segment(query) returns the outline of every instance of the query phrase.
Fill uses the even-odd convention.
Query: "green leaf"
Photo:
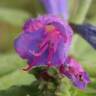
[[[21,70],[17,70],[7,75],[2,77],[1,79],[0,77],[0,90],[8,89],[9,88],[13,86],[16,86],[27,85],[31,84],[35,79],[33,75],[29,75],[27,72],[19,71]]]
[[[21,58],[19,57],[15,54],[13,53],[9,53],[11,54],[0,55],[0,89],[4,89],[9,87],[13,85],[17,85],[28,84],[30,84],[28,83],[34,80],[33,76],[28,74],[27,72],[23,72],[22,68],[23,68],[25,64],[23,60],[19,59]]]
[[[6,75],[6,74],[10,74],[10,72],[14,72],[12,71],[19,69],[21,70],[21,66],[22,68],[25,64],[25,63],[17,54],[13,53],[7,54],[9,53],[5,54],[0,54],[0,77]]]

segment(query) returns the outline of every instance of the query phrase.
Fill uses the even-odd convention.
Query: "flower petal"
[[[67,65],[66,63],[66,66],[62,65],[60,68],[60,72],[64,75],[68,77],[72,82],[75,86],[81,89],[84,89],[86,86],[90,81],[88,74],[86,73],[82,67],[74,58],[70,57],[68,57],[66,61]]]
[[[68,4],[68,0],[56,0],[58,1],[57,5],[58,3],[58,7],[59,11],[58,9],[59,13],[58,15],[59,15],[65,19],[63,20],[68,20],[69,18],[69,10],[68,6],[69,8]]]
[[[27,58],[32,56],[32,55],[30,51],[31,50],[36,50],[37,52],[38,48],[39,47],[37,47],[39,42],[40,42],[42,34],[42,33],[41,29],[39,32],[38,30],[38,35],[36,32],[32,33],[24,33],[24,32],[20,34],[21,35],[17,38],[16,39],[14,45],[17,52],[17,54],[18,52],[20,56],[24,58],[25,58],[29,59]],[[38,39],[37,40],[37,38],[38,38]]]
[[[26,23],[25,24],[23,30],[24,31],[15,41],[15,48],[17,52],[23,59],[27,59],[28,63],[31,67],[30,68],[33,66],[43,66],[50,65],[50,64],[54,66],[55,67],[59,66],[64,63],[67,57],[70,46],[72,40],[72,36],[73,32],[69,25],[64,21],[60,18],[56,16],[48,15],[49,16],[45,15],[47,16],[41,16],[35,19],[31,19]],[[32,27],[36,25],[37,25],[37,21],[43,25],[42,27],[38,26],[37,29],[38,30],[30,30],[30,27],[34,28]]]
[[[41,0],[46,9],[47,13],[54,15],[60,16],[64,18],[64,20],[68,20],[69,16],[69,15],[68,6],[69,8],[68,4],[68,0],[55,0],[55,3],[54,0]]]
[[[54,0],[41,0],[44,5],[46,9],[46,10],[49,14],[58,15],[59,11],[58,12],[57,0],[55,0],[55,3]]]

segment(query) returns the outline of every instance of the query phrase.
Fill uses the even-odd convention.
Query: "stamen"
[[[54,49],[53,48],[49,48],[48,60],[48,64],[51,64],[52,58],[54,57],[52,57],[54,54]]]
[[[27,65],[29,66],[28,67],[23,69],[25,71],[31,71],[33,67],[33,65],[34,67],[37,61],[38,61],[40,57],[39,56],[34,58],[32,63]]]
[[[27,65],[24,69],[23,67],[23,71],[30,71],[28,70],[32,69],[33,65],[31,64],[27,64]]]
[[[41,48],[45,46],[48,42],[48,35],[39,46]]]
[[[54,45],[54,52],[56,52],[58,47],[59,41],[60,40],[57,40]]]
[[[48,44],[47,44],[40,50],[41,51],[36,53],[35,51],[31,51],[30,49],[30,52],[31,54],[37,57],[37,56],[41,56],[45,51],[48,47]]]

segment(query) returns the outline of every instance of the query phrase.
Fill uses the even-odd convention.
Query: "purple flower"
[[[28,62],[28,67],[25,69],[23,70],[30,70],[34,67],[41,66],[52,66],[57,67],[64,63],[68,55],[68,53],[72,38],[72,33],[73,33],[71,28],[70,27],[66,22],[59,18],[55,16],[41,16],[35,19],[31,19],[26,22],[23,28],[23,32],[20,35],[15,41],[15,48],[17,52],[22,58],[27,60]]]
[[[54,14],[52,15],[60,16],[64,18],[64,20],[68,20],[69,15],[68,4],[68,0],[41,0],[41,1],[43,4],[48,14]]]
[[[61,73],[66,76],[72,81],[75,86],[81,89],[84,89],[86,86],[90,81],[88,74],[86,73],[82,67],[78,62],[79,61],[76,61],[73,57],[69,56],[66,60],[66,64],[67,62],[66,66],[62,65],[61,64],[60,71]]]
[[[46,66],[50,67],[50,66],[58,68],[63,75],[68,77],[73,83],[75,86],[81,89],[85,88],[88,83],[90,82],[89,78],[87,74],[79,63],[74,59],[70,57],[68,57],[68,54],[70,46],[72,39],[73,32],[71,28],[70,27],[67,22],[66,22],[60,18],[52,15],[41,16],[37,18],[31,19],[26,22],[23,28],[23,32],[20,35],[15,41],[15,47],[16,51],[22,58],[27,60],[28,66],[28,67],[23,70],[28,71],[29,71],[34,67],[42,66]]]

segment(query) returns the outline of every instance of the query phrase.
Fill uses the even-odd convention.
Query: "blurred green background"
[[[33,82],[35,81],[35,77],[33,75],[26,72],[24,72],[20,69],[26,65],[25,61],[24,61],[15,53],[13,45],[14,41],[14,40],[22,30],[22,27],[24,23],[28,18],[37,16],[41,14],[44,14],[44,9],[42,5],[38,1],[40,0],[0,0],[0,96],[43,96],[43,95],[39,93]],[[85,90],[79,90],[70,85],[67,79],[64,79],[64,85],[62,85],[62,94],[57,96],[96,96],[96,52],[87,42],[77,35],[74,35],[73,42],[71,47],[70,54],[74,55],[75,58],[77,58],[85,69],[89,74],[92,82],[91,82]],[[96,5],[96,0],[69,0],[70,10],[70,17],[69,21],[76,23],[79,23],[88,22],[92,24],[96,25],[96,9],[95,11]],[[67,87],[66,85],[67,83]]]

